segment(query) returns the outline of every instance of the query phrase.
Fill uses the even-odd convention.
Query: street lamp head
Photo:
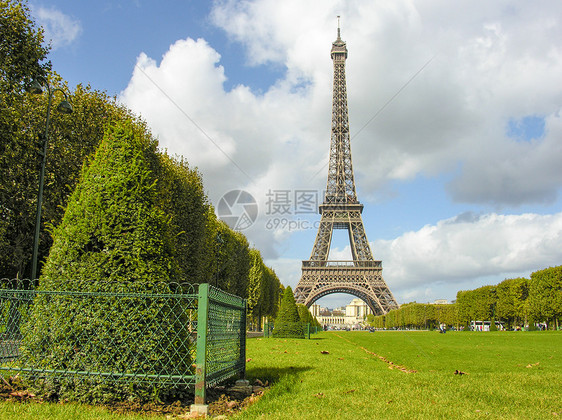
[[[27,91],[28,92],[32,94],[42,94],[43,90],[42,86],[41,85],[38,80],[33,80],[31,84],[31,85],[28,86]]]
[[[71,114],[73,111],[72,105],[65,99],[66,100],[61,101],[57,107],[57,111],[64,114]]]
[[[40,78],[39,80],[35,80],[28,86],[27,91],[33,94],[41,94],[43,91],[43,87],[47,90],[48,96],[44,138],[42,142],[43,146],[42,154],[41,167],[39,178],[39,184],[35,228],[35,233],[32,258],[32,279],[37,279],[38,252],[41,220],[41,210],[43,193],[48,135],[51,106],[53,97],[55,92],[59,91],[64,95],[64,99],[57,106],[57,111],[65,114],[69,114],[73,112],[72,107],[68,100],[68,95],[63,88],[54,88],[49,84],[47,79]]]

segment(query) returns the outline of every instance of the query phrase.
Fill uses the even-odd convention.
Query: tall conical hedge
[[[280,305],[278,315],[275,322],[299,322],[300,319],[295,299],[291,287],[287,286],[284,291],[282,299]]]
[[[304,332],[296,303],[291,287],[289,285],[284,291],[281,301],[277,317],[274,326],[274,337],[285,337],[304,338]]]
[[[167,282],[176,275],[175,271],[169,218],[161,209],[155,172],[159,167],[155,141],[134,131],[133,124],[118,124],[108,129],[89,166],[83,171],[80,182],[70,198],[62,222],[53,233],[53,244],[41,278],[41,285],[46,288],[56,287],[62,282],[73,282],[75,286],[83,286],[88,290],[105,288],[108,283],[132,282],[143,290],[143,284],[158,281]]]
[[[109,128],[91,162],[83,171],[78,186],[70,198],[62,222],[53,232],[53,244],[40,281],[40,290],[73,290],[81,292],[172,291],[168,285],[182,278],[174,252],[178,241],[173,218],[165,213],[165,196],[158,184],[164,173],[154,139],[133,123],[120,123]],[[192,362],[186,354],[177,351],[176,344],[169,342],[171,333],[184,329],[187,324],[181,307],[169,307],[167,302],[153,299],[130,299],[81,297],[71,298],[56,294],[39,294],[35,300],[30,321],[23,328],[22,360],[47,370],[64,368],[70,371],[109,372],[127,372],[186,371]],[[41,383],[42,391],[64,398],[93,402],[140,397],[146,400],[155,390],[139,384],[134,386],[115,383],[110,385],[94,378],[87,380],[67,379]]]
[[[169,218],[170,229],[173,233],[171,237],[175,266],[180,272],[173,272],[181,282],[198,283],[207,283],[207,268],[212,257],[206,250],[207,237],[210,233],[207,228],[207,215],[211,207],[208,203],[201,177],[197,170],[191,169],[188,164],[183,158],[175,159],[164,153],[160,155],[158,174],[158,187],[162,209]]]

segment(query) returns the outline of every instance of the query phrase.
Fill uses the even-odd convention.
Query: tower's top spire
[[[338,23],[337,32],[337,40],[341,40],[340,25],[340,17],[338,14],[337,19]]]
[[[331,56],[333,60],[336,56],[345,60],[347,57],[347,51],[346,44],[341,38],[340,21],[340,17],[338,14],[337,18],[338,22],[337,33],[337,37],[336,42],[335,40],[332,45]]]

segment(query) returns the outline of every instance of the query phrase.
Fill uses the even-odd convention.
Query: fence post
[[[309,339],[310,339],[310,323],[307,323],[306,326],[306,338]]]
[[[246,300],[244,300],[244,308],[241,312],[241,321],[240,330],[241,328],[240,337],[240,345],[241,353],[240,355],[242,362],[243,367],[240,376],[241,379],[245,379],[246,367],[246,335],[247,307]]]
[[[198,294],[198,312],[197,335],[196,366],[195,400],[195,405],[205,405],[206,397],[206,364],[208,317],[209,303],[209,283],[204,284],[200,284]]]

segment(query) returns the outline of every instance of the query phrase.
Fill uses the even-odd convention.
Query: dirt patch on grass
[[[401,365],[396,364],[385,357],[383,356],[370,351],[364,347],[359,347],[367,353],[379,358],[381,360],[389,365],[389,369],[396,369],[401,371],[405,373],[415,373],[418,371],[413,369],[409,369]]]
[[[29,400],[32,400],[37,398],[35,394],[26,389],[19,377],[10,377],[7,379],[0,375],[0,398],[4,400],[18,402],[25,402]]]
[[[407,368],[407,367],[397,364],[391,361],[385,357],[372,352],[364,347],[358,345],[350,340],[347,339],[338,334],[334,334],[338,337],[350,343],[355,345],[367,353],[378,358],[382,361],[388,364],[389,369],[395,369],[401,371],[405,373],[416,373],[417,370]]]

